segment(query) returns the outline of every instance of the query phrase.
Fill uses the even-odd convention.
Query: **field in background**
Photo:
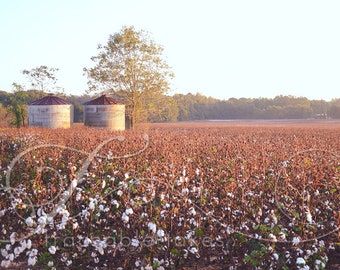
[[[84,127],[79,124],[68,130],[55,130],[32,128],[0,130],[0,174],[1,178],[0,211],[0,267],[19,265],[52,269],[79,267],[92,269],[96,267],[134,269],[198,269],[206,267],[244,269],[314,269],[331,268],[340,263],[340,207],[340,121],[324,120],[252,121],[211,121],[140,125],[137,131],[115,132]]]
[[[329,119],[325,120],[311,119],[293,119],[271,120],[256,120],[249,119],[251,120],[211,120],[193,121],[187,122],[165,123],[161,123],[145,124],[141,126],[164,127],[172,127],[176,128],[187,127],[198,127],[196,128],[205,127],[235,127],[239,126],[260,127],[285,127],[283,128],[292,127],[313,127],[311,128],[327,127],[332,129],[335,128],[340,128],[340,119]]]

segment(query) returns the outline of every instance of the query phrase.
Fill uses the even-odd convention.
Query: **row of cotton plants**
[[[209,266],[232,269],[324,269],[339,257],[340,190],[339,183],[340,165],[338,140],[340,131],[335,129],[261,128],[248,127],[220,128],[155,129],[146,131],[117,133],[92,129],[57,130],[30,129],[15,131],[10,129],[1,133],[0,254],[1,267],[20,267],[34,269],[84,268],[93,269],[174,269]]]

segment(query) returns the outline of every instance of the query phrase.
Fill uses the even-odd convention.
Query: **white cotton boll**
[[[129,221],[129,217],[130,216],[126,215],[125,211],[122,215],[122,220],[124,223],[128,223]]]
[[[228,194],[227,192],[227,197],[233,198],[235,196],[233,194],[229,192]]]
[[[46,216],[41,216],[40,218],[39,216],[38,222],[40,225],[45,226],[47,224],[47,220]]]
[[[54,265],[53,261],[49,261],[47,265],[47,266],[52,267]]]
[[[164,230],[161,229],[157,231],[157,236],[160,237],[164,237],[165,233]]]
[[[111,202],[117,209],[119,206],[119,204],[117,200],[112,200]]]
[[[28,260],[28,266],[32,265],[33,267],[35,265],[37,261],[37,257],[35,256],[33,257],[29,257]]]
[[[1,263],[1,267],[4,268],[8,268],[10,265],[11,264],[9,260],[2,260]]]
[[[16,238],[16,234],[14,231],[10,236],[10,243],[13,245],[15,242]]]
[[[165,198],[165,194],[163,193],[160,194],[160,199],[163,201]]]
[[[320,260],[315,260],[315,263],[316,269],[324,269],[325,267],[325,263]]]
[[[27,249],[31,249],[32,243],[30,239],[28,239],[26,243],[26,247]]]
[[[84,247],[88,247],[90,243],[91,245],[92,241],[88,238],[86,237],[84,240],[84,244],[83,245]]]
[[[28,227],[32,227],[34,223],[34,220],[30,217],[28,217],[28,219],[27,217],[25,221]]]
[[[306,218],[307,222],[311,224],[313,220],[312,221],[312,216],[309,210],[306,212]]]
[[[300,243],[300,238],[296,237],[294,237],[292,241],[293,245],[296,245]]]
[[[37,211],[37,214],[39,217],[43,215],[42,213],[43,213],[42,209],[40,207]]]
[[[198,252],[197,248],[193,247],[189,250],[192,254],[196,254]]]
[[[302,257],[298,257],[296,261],[296,264],[299,265],[305,265],[306,263],[306,262]]]
[[[6,257],[6,259],[12,262],[14,259],[14,255],[12,252],[10,255],[9,253]]]
[[[1,253],[2,257],[6,257],[8,255],[8,251],[5,249],[1,249]]]
[[[78,227],[79,229],[79,224],[76,222],[75,221],[72,225],[72,227],[75,231]]]
[[[27,246],[27,243],[25,239],[21,244],[20,248],[21,248],[23,252],[24,248],[25,250]]]
[[[138,247],[139,245],[139,240],[134,238],[133,238],[131,242],[131,245],[135,247]]]
[[[274,224],[277,224],[278,220],[277,220],[276,216],[272,216],[274,217],[272,219]]]
[[[118,190],[117,193],[118,196],[122,196],[123,194],[124,193],[120,190]]]
[[[104,255],[104,250],[102,246],[97,246],[96,248],[99,253],[99,254]]]
[[[128,208],[125,210],[125,214],[128,215],[133,214],[133,209],[132,208]]]
[[[276,253],[274,253],[273,256],[275,260],[278,260],[279,259],[279,255]]]
[[[270,235],[269,233],[269,239],[274,242],[277,242],[277,240],[276,236],[271,233]]]
[[[53,224],[54,220],[53,216],[48,216],[47,219],[47,223],[49,224]]]
[[[89,204],[89,208],[90,210],[94,210],[95,209],[95,205],[93,201],[91,200]]]
[[[76,201],[80,201],[82,197],[82,195],[79,191],[76,195]]]
[[[78,181],[75,179],[73,179],[72,182],[72,187],[73,189],[77,187]]]
[[[154,222],[149,222],[148,225],[148,227],[150,230],[151,231],[154,233],[156,233],[156,224],[152,223]]]
[[[196,215],[196,212],[194,207],[190,207],[189,209],[189,213],[192,215]]]
[[[51,254],[55,254],[57,249],[56,248],[55,246],[50,246],[48,250]]]
[[[102,182],[102,189],[104,189],[106,185],[106,181],[104,179]]]
[[[279,239],[282,241],[286,239],[286,235],[282,232],[280,232],[279,235]]]
[[[38,250],[36,249],[32,249],[32,250],[27,252],[26,254],[30,256],[31,257],[33,257],[37,255],[38,254]]]
[[[23,250],[23,248],[21,247],[17,247],[14,249],[14,253],[16,256],[20,254]]]

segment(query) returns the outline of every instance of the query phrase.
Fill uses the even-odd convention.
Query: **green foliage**
[[[50,91],[54,88],[51,87],[56,84],[57,80],[55,73],[60,69],[56,68],[53,68],[42,65],[42,66],[37,67],[30,70],[24,70],[23,69],[22,74],[26,75],[29,80],[31,84],[32,89],[36,89],[42,91]]]
[[[247,242],[247,245],[250,252],[250,254],[247,254],[244,259],[246,263],[250,263],[253,266],[259,266],[263,258],[267,251],[267,250],[266,246],[265,246],[257,240],[253,239],[252,239]]]
[[[48,251],[45,251],[39,258],[37,262],[37,266],[44,266],[46,270],[47,269],[51,269],[52,267],[47,266],[48,262],[52,261],[52,262],[54,261],[51,255]]]
[[[20,126],[25,126],[26,122],[27,114],[27,107],[26,103],[27,97],[27,93],[21,85],[14,83],[13,82],[14,93],[10,97],[10,103],[8,107],[7,108],[9,113],[12,117],[9,124],[18,128],[22,127]]]

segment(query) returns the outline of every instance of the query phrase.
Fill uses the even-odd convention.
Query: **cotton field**
[[[100,129],[77,127],[67,130],[56,130],[32,128],[20,129],[4,129],[0,131],[0,268],[49,269],[199,269],[209,266],[215,269],[323,269],[340,263],[340,180],[340,127],[322,126],[221,125],[216,124],[198,125],[183,124],[179,125],[153,125],[134,131],[116,132]]]

